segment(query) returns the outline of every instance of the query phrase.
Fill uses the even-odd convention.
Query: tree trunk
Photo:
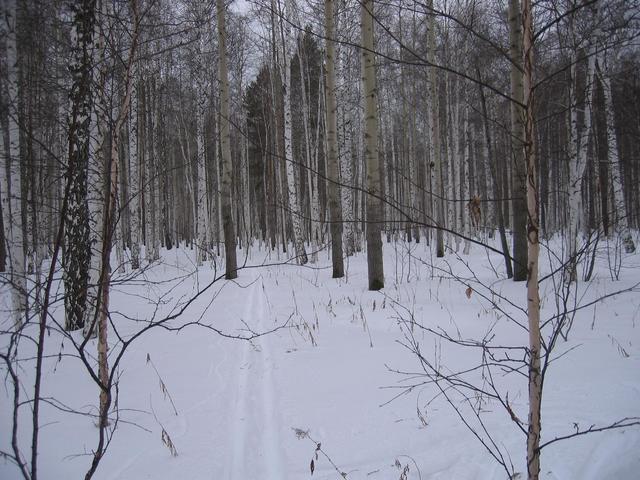
[[[470,202],[470,193],[469,186],[471,179],[469,168],[471,157],[470,145],[471,141],[469,129],[469,106],[467,102],[465,106],[463,127],[464,143],[464,153],[459,174],[460,182],[462,186],[462,197],[465,202]],[[470,252],[471,243],[469,239],[471,234],[470,224],[471,218],[463,213],[464,214],[461,214],[461,219],[463,226],[463,233],[465,237],[463,251],[463,255],[468,255]],[[461,207],[461,209],[464,213],[467,210]]]
[[[444,257],[444,233],[442,229],[444,226],[444,213],[442,179],[441,153],[440,150],[440,114],[438,92],[438,77],[436,67],[431,67],[429,77],[430,86],[429,93],[429,101],[430,105],[429,118],[430,129],[429,132],[429,144],[431,179],[432,188],[436,191],[432,194],[434,212],[436,227],[436,252],[437,257]],[[428,43],[428,62],[434,63],[436,54],[435,29],[435,15],[431,14],[429,18],[427,41]],[[428,1],[429,10],[433,10],[433,0]]]
[[[292,130],[292,113],[291,96],[292,92],[291,77],[291,60],[294,44],[291,31],[291,27],[287,22],[293,17],[293,0],[286,0],[284,14],[280,19],[280,29],[279,33],[280,45],[280,71],[283,77],[284,128],[284,144],[286,168],[286,177],[288,196],[288,202],[293,229],[293,241],[297,264],[305,265],[308,261],[304,245],[304,238],[299,198],[299,184],[293,157]]]
[[[508,20],[509,26],[511,67],[510,72],[511,94],[512,99],[510,103],[511,129],[511,154],[513,162],[512,187],[513,255],[513,281],[524,281],[527,277],[527,242],[526,189],[525,185],[526,169],[523,156],[524,122],[523,94],[522,71],[522,21],[520,9],[520,0],[509,0]]]
[[[217,14],[218,42],[218,59],[221,102],[220,136],[222,159],[222,212],[225,248],[225,257],[226,261],[225,274],[226,279],[237,279],[236,240],[235,228],[231,210],[231,175],[232,169],[230,140],[229,101],[229,86],[227,69],[225,19],[224,0],[216,0]]]
[[[353,170],[352,166],[354,153],[353,142],[353,115],[349,100],[349,90],[341,90],[341,98],[337,103],[341,119],[342,143],[338,142],[339,170],[340,181],[342,185],[339,190],[340,194],[340,200],[344,224],[343,233],[343,245],[344,255],[348,257],[354,254],[356,250],[354,208],[354,191],[351,187],[353,183]],[[347,48],[341,47],[337,58],[338,62],[339,84],[350,84],[350,57],[351,53]]]
[[[523,38],[523,78],[525,117],[524,157],[527,169],[527,200],[528,222],[527,229],[528,251],[527,306],[529,338],[528,363],[529,393],[529,406],[527,440],[527,464],[528,480],[538,480],[540,469],[540,451],[542,387],[542,375],[540,362],[541,346],[540,321],[540,302],[538,280],[539,236],[537,177],[536,168],[534,122],[533,46],[533,25],[531,0],[522,0]]]
[[[381,230],[381,220],[382,205],[380,199],[381,188],[379,159],[378,154],[378,113],[374,48],[373,15],[374,0],[364,0],[361,5],[361,21],[363,80],[363,94],[365,106],[365,149],[367,189],[366,204],[366,215],[367,223],[366,228],[368,278],[369,290],[381,290],[384,286],[384,281]]]
[[[96,68],[94,74],[95,78],[96,106],[92,113],[92,118],[89,162],[88,185],[89,229],[91,252],[91,260],[89,272],[89,282],[87,294],[87,310],[84,325],[83,333],[85,337],[95,336],[94,324],[97,317],[97,310],[102,251],[104,194],[105,176],[105,154],[104,150],[107,134],[108,122],[106,117],[107,107],[107,99],[104,90],[106,86],[105,49],[105,40],[99,27],[100,21],[96,21],[95,33],[98,37],[97,44]],[[107,3],[103,1],[101,9]]]
[[[479,69],[477,69],[477,73],[480,83],[478,84],[480,96],[483,118],[483,123],[485,138],[485,159],[492,175],[493,179],[493,193],[495,206],[498,218],[498,226],[505,264],[506,271],[508,278],[513,278],[513,273],[511,259],[509,252],[509,247],[506,236],[502,206],[502,197],[500,185],[500,180],[497,175],[497,162],[493,150],[493,145],[489,127],[488,114],[482,81]]]
[[[337,118],[335,60],[334,25],[335,5],[334,0],[325,0],[325,26],[326,48],[326,111],[327,133],[327,167],[330,225],[332,248],[332,256],[333,278],[342,278],[344,274],[344,269],[342,243],[342,213],[339,193],[338,178]]]
[[[138,151],[138,128],[139,124],[138,109],[138,80],[137,75],[134,71],[133,75],[130,111],[129,120],[129,167],[130,171],[129,192],[130,227],[131,243],[131,268],[135,270],[140,268],[140,245],[141,239],[140,228],[140,207],[141,203],[139,159]],[[185,163],[189,160],[185,159]]]
[[[73,14],[72,35],[71,71],[73,80],[70,99],[72,105],[69,121],[69,153],[67,174],[71,181],[68,209],[65,221],[65,247],[63,253],[63,277],[65,288],[65,309],[66,315],[65,330],[75,330],[81,328],[85,319],[86,303],[91,250],[89,243],[89,213],[87,201],[87,174],[89,158],[90,128],[93,107],[92,82],[92,55],[96,0],[84,0],[71,5]]]
[[[574,282],[577,278],[577,263],[578,247],[581,235],[584,230],[584,217],[582,197],[582,182],[587,161],[587,152],[591,129],[591,117],[593,85],[595,66],[595,52],[589,49],[588,54],[588,62],[585,86],[584,119],[582,129],[578,129],[577,95],[578,81],[577,76],[576,53],[572,54],[571,59],[570,100],[570,144],[568,193],[569,201],[568,207],[569,223],[569,229],[566,233],[567,249],[567,279]]]

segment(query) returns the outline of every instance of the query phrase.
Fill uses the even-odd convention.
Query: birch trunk
[[[146,96],[145,105],[146,151],[145,174],[145,234],[146,246],[145,255],[147,263],[151,263],[159,259],[158,238],[157,203],[158,177],[156,170],[157,159],[156,156],[155,134],[156,130],[155,126],[156,122],[155,115],[155,82],[151,68],[148,72],[149,79],[145,91]]]
[[[220,136],[222,159],[222,184],[221,201],[222,219],[224,234],[226,267],[225,268],[225,279],[237,279],[236,240],[235,228],[231,210],[231,196],[232,192],[231,177],[232,168],[230,138],[229,84],[228,80],[227,63],[224,0],[216,0],[219,58],[218,62],[221,102]]]
[[[462,185],[462,196],[464,201],[467,202],[470,200],[470,193],[469,186],[471,179],[468,168],[471,161],[470,143],[471,141],[469,129],[469,106],[467,102],[465,106],[463,127],[464,143],[464,152],[459,173],[460,184]],[[470,252],[471,243],[469,239],[471,234],[470,223],[470,218],[461,213],[461,219],[464,236],[466,237],[464,241],[463,254],[467,256]],[[464,212],[465,208],[461,208],[461,211]]]
[[[363,73],[363,94],[365,106],[365,131],[364,135],[365,149],[367,190],[366,203],[366,228],[368,279],[369,290],[381,290],[384,286],[384,281],[381,230],[381,218],[382,207],[380,199],[381,190],[380,171],[378,152],[378,111],[374,49],[373,12],[374,4],[373,0],[364,0],[361,5],[362,65]]]
[[[431,177],[431,182],[432,188],[436,191],[432,194],[436,228],[436,252],[437,257],[444,257],[444,236],[442,228],[444,225],[444,213],[442,179],[441,152],[440,151],[440,114],[438,94],[438,81],[437,68],[431,67],[429,74],[429,80],[430,84],[429,95],[430,110],[429,111],[429,122],[430,126],[429,135],[429,145]],[[436,54],[435,29],[435,15],[430,15],[428,22],[428,53],[427,55],[429,63],[434,63]],[[428,0],[429,11],[433,9],[433,0]]]
[[[280,19],[279,41],[280,45],[280,71],[283,77],[284,130],[284,144],[286,167],[286,177],[288,196],[288,203],[292,222],[294,247],[297,263],[301,265],[307,264],[308,260],[304,245],[304,237],[300,207],[298,181],[293,156],[292,134],[291,75],[290,66],[294,43],[291,28],[288,22],[293,16],[293,0],[286,0],[283,13]]]
[[[510,105],[511,127],[511,155],[513,162],[512,187],[513,191],[512,210],[513,232],[513,281],[523,281],[527,278],[526,193],[525,181],[526,173],[523,155],[524,121],[523,94],[522,71],[522,21],[520,9],[520,0],[509,0],[508,20],[509,24],[510,48],[509,55],[512,63],[510,72],[511,94],[512,99]]]
[[[328,196],[332,250],[332,278],[342,278],[344,274],[342,235],[342,215],[339,192],[338,181],[337,111],[335,63],[335,30],[334,25],[335,5],[334,0],[325,0],[324,11],[325,15],[326,59],[326,80],[325,84],[326,104],[327,142],[327,164]]]
[[[344,255],[348,257],[354,254],[356,249],[355,242],[355,229],[353,188],[353,172],[352,165],[354,148],[353,147],[353,118],[351,109],[349,105],[349,91],[342,90],[338,104],[342,127],[342,148],[340,152],[340,142],[338,142],[339,168],[340,181],[342,185],[340,189],[340,199],[344,224],[343,233],[343,242]],[[343,47],[339,50],[338,59],[339,83],[346,85],[350,85],[349,78],[350,64],[349,60],[350,52]]]
[[[112,379],[109,374],[108,358],[107,328],[109,315],[110,283],[111,276],[109,266],[114,230],[116,226],[115,217],[117,210],[117,204],[119,180],[119,135],[127,118],[132,86],[132,67],[138,42],[138,31],[139,19],[137,5],[137,0],[132,0],[133,20],[134,29],[125,74],[125,94],[118,108],[118,115],[112,133],[108,169],[110,176],[107,189],[103,228],[101,279],[101,299],[98,320],[98,377],[100,384],[100,404],[98,426],[101,431],[99,444],[94,455],[93,461],[85,477],[87,479],[91,478],[97,467],[105,448],[104,431],[109,424],[109,411],[112,401],[111,389],[112,385]]]
[[[4,12],[7,18],[1,21],[6,34],[5,44],[6,48],[8,107],[8,135],[9,145],[7,158],[4,143],[4,133],[0,133],[3,137],[0,154],[4,160],[0,166],[2,183],[1,187],[3,220],[5,231],[5,245],[8,262],[9,280],[11,284],[12,314],[16,330],[20,327],[27,310],[26,271],[26,262],[23,242],[24,238],[22,215],[22,184],[20,162],[18,112],[18,75],[16,33],[17,12],[15,0],[6,0]]]
[[[524,156],[527,168],[527,200],[528,222],[527,230],[528,252],[527,307],[529,338],[528,360],[529,398],[529,406],[527,440],[527,464],[528,480],[538,480],[540,469],[540,451],[542,384],[542,376],[540,360],[541,348],[540,319],[540,302],[538,280],[539,238],[538,202],[534,125],[533,68],[533,25],[531,0],[522,0],[523,36],[523,78],[525,117]]]
[[[140,268],[140,246],[141,238],[140,223],[141,201],[139,160],[138,151],[138,127],[139,123],[138,110],[138,83],[136,71],[133,75],[129,123],[129,165],[130,171],[129,194],[130,223],[131,245],[131,268],[135,270]]]
[[[305,136],[305,141],[304,139],[308,191],[310,203],[310,242],[312,250],[311,263],[317,262],[317,255],[320,230],[320,222],[319,203],[317,185],[317,175],[313,172],[317,172],[317,166],[311,152],[312,146],[309,122],[310,118],[310,98],[307,93],[306,64],[304,46],[304,37],[300,37],[298,52],[302,106],[302,114],[303,128]],[[295,23],[300,24],[299,19],[294,18]],[[321,124],[318,116],[318,126]]]
[[[71,39],[72,49],[71,57],[72,88],[70,93],[71,109],[69,121],[69,150],[67,174],[71,184],[68,207],[65,219],[65,247],[63,253],[63,277],[65,288],[65,330],[75,330],[81,328],[85,319],[87,291],[90,259],[89,230],[89,214],[87,200],[87,173],[89,157],[90,129],[93,105],[92,84],[92,55],[95,18],[95,0],[85,0],[72,5],[73,19]]]
[[[584,118],[582,129],[578,130],[577,93],[578,84],[577,77],[577,69],[575,53],[571,55],[570,107],[570,136],[569,179],[568,183],[569,197],[568,211],[569,219],[569,229],[566,234],[567,248],[567,272],[569,281],[575,281],[577,277],[577,263],[578,247],[585,221],[582,202],[582,182],[587,161],[587,153],[589,140],[591,132],[591,115],[594,72],[595,72],[595,53],[589,48],[585,88],[586,89],[584,105]]]
[[[92,132],[89,148],[88,190],[87,194],[89,211],[89,239],[91,247],[91,261],[89,271],[89,281],[87,295],[87,308],[83,331],[84,337],[95,336],[94,326],[98,313],[97,309],[102,255],[103,227],[104,187],[106,174],[104,150],[108,125],[106,114],[108,108],[105,91],[106,83],[105,58],[105,40],[100,27],[101,20],[96,22],[95,31],[97,38],[97,46],[96,63],[99,67],[94,69],[94,77],[96,105],[92,113],[91,128]],[[106,2],[102,1],[101,9],[105,8]],[[102,19],[105,12],[101,12]]]

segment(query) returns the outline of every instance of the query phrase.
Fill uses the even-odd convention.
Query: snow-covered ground
[[[454,346],[419,327],[423,326],[462,339],[492,338],[495,343],[517,347],[528,345],[528,333],[517,324],[524,321],[525,285],[504,279],[501,257],[474,247],[470,256],[436,259],[424,244],[385,244],[386,288],[381,292],[367,292],[365,253],[349,258],[346,279],[333,280],[327,252],[321,252],[318,264],[302,267],[282,264],[242,270],[237,281],[218,281],[195,300],[180,317],[165,324],[172,327],[198,322],[179,331],[154,328],[137,339],[123,357],[119,370],[118,427],[95,479],[310,479],[313,458],[315,479],[341,478],[336,468],[350,479],[398,479],[408,464],[408,479],[504,479],[507,475],[464,424],[434,384],[428,383],[417,357],[405,345],[413,339],[424,357],[447,373],[479,365],[482,352],[478,348]],[[628,417],[640,417],[640,323],[640,296],[637,291],[610,297],[578,311],[567,341],[560,339],[546,379],[543,401],[543,441]],[[138,277],[116,284],[112,296],[113,321],[124,339],[153,319],[160,320],[206,286],[216,274],[209,264],[195,273],[192,250],[164,250],[161,262]],[[542,450],[542,479],[640,479],[640,427],[629,427],[558,442]],[[99,431],[91,417],[63,412],[48,403],[42,404],[39,467],[40,479],[83,478]],[[66,408],[95,414],[98,401],[97,388],[73,353],[70,343],[53,330],[46,338],[43,396]],[[504,407],[495,402],[470,398],[496,445],[516,471],[525,477],[525,437]],[[577,303],[583,306],[612,292],[631,287],[640,280],[640,254],[625,257],[618,282],[610,279],[608,256],[603,244],[591,283],[578,282]],[[527,382],[524,375],[495,372],[496,381],[516,417],[527,422]],[[0,450],[10,451],[11,390],[9,380],[0,392]],[[543,321],[557,312],[552,279],[542,283]],[[29,405],[20,409],[20,445],[29,454]],[[23,400],[33,387],[33,360],[20,363]],[[247,264],[279,264],[276,255],[254,248]],[[233,336],[282,328],[249,341],[224,338],[203,324]],[[0,480],[20,479],[16,466],[0,458]],[[453,389],[449,397],[467,416],[473,412]],[[33,352],[28,340],[21,341],[20,358],[28,359]],[[482,386],[482,371],[473,371],[464,377]],[[162,438],[163,430],[178,454],[174,457]],[[114,333],[109,332],[113,356],[119,350]],[[62,321],[62,304],[57,303],[53,314]],[[543,271],[553,268],[546,260]],[[6,333],[0,346],[6,349]]]

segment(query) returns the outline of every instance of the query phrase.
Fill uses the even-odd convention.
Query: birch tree
[[[526,210],[526,194],[525,181],[526,173],[523,155],[524,122],[522,68],[522,21],[520,9],[520,0],[509,0],[508,14],[510,47],[509,54],[511,63],[510,72],[511,95],[510,110],[511,132],[511,154],[513,165],[512,185],[513,193],[512,207],[513,251],[513,281],[524,281],[527,277],[527,249],[526,226],[527,221]]]
[[[138,134],[139,119],[138,112],[138,78],[137,67],[134,63],[132,74],[132,89],[130,101],[128,146],[129,152],[129,203],[131,246],[131,268],[135,270],[140,268],[140,253],[141,233],[140,216],[142,201],[142,197],[140,189],[140,168],[139,157]]]
[[[330,227],[332,246],[332,278],[342,278],[344,274],[342,235],[342,216],[338,182],[337,110],[336,91],[335,56],[335,30],[334,26],[335,4],[333,0],[325,0],[324,8],[325,12],[325,27],[326,75],[325,92],[326,98],[327,150],[327,167]]]
[[[67,175],[71,186],[69,191],[68,204],[65,220],[65,238],[63,254],[63,277],[65,288],[65,327],[68,331],[82,328],[85,317],[90,258],[91,252],[89,242],[89,213],[87,199],[87,177],[93,101],[92,87],[93,39],[95,27],[95,0],[83,0],[71,3],[72,20],[71,39],[71,59],[70,70],[72,77],[72,86],[70,94],[71,107],[68,138],[69,142]]]
[[[355,121],[351,106],[352,104],[348,86],[352,84],[350,76],[351,66],[351,53],[347,48],[341,47],[339,51],[338,59],[339,83],[346,86],[342,90],[338,105],[342,128],[341,133],[342,141],[337,146],[342,149],[338,152],[339,160],[340,180],[343,185],[340,189],[340,196],[344,225],[344,254],[349,257],[356,252],[356,229],[354,213],[354,191],[351,187],[353,183],[353,160],[356,149],[354,145],[354,127]]]
[[[591,129],[591,114],[595,67],[595,52],[591,46],[587,54],[587,66],[585,82],[584,109],[582,129],[578,125],[578,100],[577,91],[579,87],[576,51],[572,51],[570,62],[570,106],[569,167],[568,192],[569,202],[568,207],[569,227],[566,233],[567,252],[567,271],[569,281],[575,281],[577,277],[577,263],[578,247],[585,225],[582,197],[582,182],[587,162],[587,152]]]
[[[281,0],[278,0],[279,15],[279,30],[277,36],[279,70],[282,77],[283,102],[284,110],[284,159],[286,163],[286,180],[288,196],[288,202],[293,228],[293,241],[297,264],[304,265],[309,261],[305,250],[300,207],[298,177],[295,170],[296,163],[293,158],[292,131],[292,113],[291,94],[292,90],[291,79],[291,60],[294,50],[295,42],[290,23],[293,16],[294,0],[284,0],[284,7]]]
[[[196,156],[197,172],[197,186],[196,190],[197,200],[197,218],[195,223],[197,234],[196,248],[197,252],[197,264],[202,265],[207,256],[210,238],[209,217],[210,213],[206,177],[206,160],[205,119],[208,100],[208,93],[207,69],[204,52],[206,51],[209,28],[206,9],[207,2],[199,1],[197,15],[198,29],[198,39],[199,67],[196,72],[196,132],[197,152]]]
[[[529,345],[528,354],[528,399],[529,403],[527,437],[527,464],[528,480],[538,480],[540,469],[540,448],[542,387],[540,314],[540,301],[538,280],[539,240],[538,198],[536,165],[535,134],[533,66],[534,38],[531,0],[522,0],[523,44],[523,86],[525,115],[524,157],[527,169],[527,204],[528,222],[527,229],[528,252],[527,304]]]
[[[27,301],[25,261],[25,255],[23,243],[22,198],[22,183],[20,163],[18,113],[18,75],[16,33],[17,24],[16,4],[15,0],[8,0],[3,2],[2,17],[0,21],[1,33],[5,34],[8,102],[8,149],[4,146],[5,137],[4,132],[0,132],[0,156],[3,160],[0,166],[0,192],[2,205],[5,245],[8,263],[8,278],[10,285],[13,321],[16,328],[20,327],[27,308]]]
[[[232,194],[231,181],[232,163],[231,159],[230,132],[229,86],[227,66],[227,56],[224,0],[217,0],[216,5],[219,55],[218,61],[221,103],[220,122],[220,136],[222,159],[222,220],[224,233],[225,251],[225,279],[237,279],[236,240],[236,236],[231,207]]]
[[[367,194],[366,199],[366,217],[367,221],[366,230],[368,278],[369,290],[379,290],[384,287],[384,281],[381,232],[382,221],[381,217],[382,207],[380,199],[381,192],[380,169],[378,151],[378,109],[376,82],[376,69],[374,53],[373,10],[374,4],[373,0],[364,0],[361,4],[361,32],[363,84],[363,98],[365,106],[365,131],[364,136],[366,168],[367,168],[366,179]]]
[[[432,194],[433,216],[435,216],[436,229],[436,251],[437,257],[444,257],[444,236],[442,228],[444,225],[444,212],[442,178],[442,167],[440,145],[440,114],[438,89],[438,73],[435,67],[429,68],[429,78],[430,86],[428,95],[430,107],[429,114],[429,149],[431,180],[431,185],[434,190]],[[436,50],[435,31],[436,27],[435,14],[431,13],[428,20],[427,46],[428,50],[427,59],[432,65],[435,61]],[[428,7],[429,11],[433,11],[433,0],[428,0]]]
[[[92,134],[90,140],[89,153],[88,190],[87,194],[89,211],[89,235],[91,250],[86,318],[84,320],[83,334],[87,337],[94,335],[96,330],[92,328],[97,305],[102,258],[101,254],[103,237],[103,217],[105,170],[105,157],[104,152],[107,134],[108,124],[106,116],[107,111],[106,84],[106,69],[105,40],[101,23],[106,21],[106,0],[100,0],[100,15],[95,23],[96,46],[93,79],[95,85],[96,108],[92,110],[91,127]]]

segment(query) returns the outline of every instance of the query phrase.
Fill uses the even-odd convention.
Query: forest
[[[4,479],[262,478],[435,479],[632,479],[640,469],[640,299],[640,1],[629,0],[2,0],[0,10],[0,345],[0,477]]]

